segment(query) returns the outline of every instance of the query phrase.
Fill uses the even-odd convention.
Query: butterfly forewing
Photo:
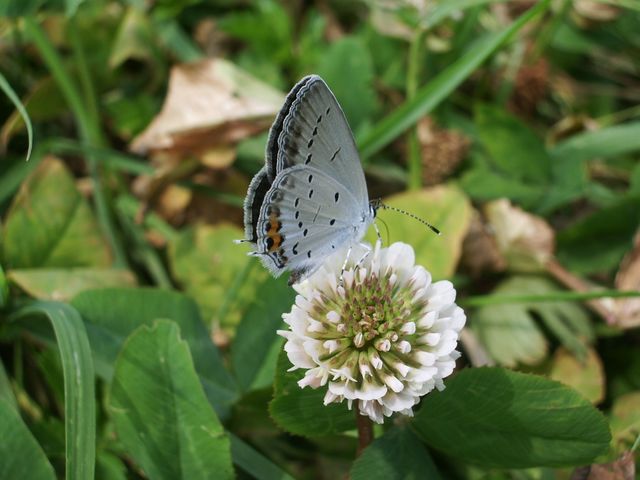
[[[302,280],[320,267],[328,255],[361,239],[375,215],[369,205],[366,184],[353,136],[343,112],[330,89],[320,77],[312,74],[298,82],[287,96],[283,106],[271,127],[266,149],[266,163],[250,184],[244,206],[245,239],[255,244],[254,254],[260,257],[264,265],[276,276],[287,270],[291,271],[290,284]]]
[[[292,89],[288,94],[282,107],[270,129],[265,154],[265,165],[269,181],[272,183],[276,175],[278,152],[278,138],[282,132],[284,120],[290,112],[291,106],[296,99],[298,93],[303,86],[313,79],[313,76],[307,76],[300,80]]]
[[[284,118],[278,140],[276,169],[278,173],[294,165],[306,165],[315,167],[348,186],[354,197],[362,204],[368,203],[368,195],[364,175],[352,133],[342,110],[335,97],[326,84],[320,77],[313,75],[304,79],[295,87],[296,97],[288,108],[288,113]]]

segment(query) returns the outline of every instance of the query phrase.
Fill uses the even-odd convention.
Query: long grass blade
[[[33,129],[30,117],[24,106],[18,96],[2,73],[0,71],[0,88],[11,101],[14,105],[23,119],[27,130],[28,140],[28,146],[26,158],[26,162],[30,159],[33,146]]]
[[[36,301],[24,307],[11,316],[11,320],[16,321],[27,317],[44,316],[49,320],[53,328],[61,357],[64,379],[65,407],[66,479],[70,480],[75,479],[85,479],[90,480],[94,478],[96,437],[96,421],[93,360],[84,324],[78,312],[71,306],[63,303],[46,301]]]
[[[547,8],[549,4],[549,0],[544,0],[523,14],[507,28],[497,33],[491,34],[476,45],[452,65],[419,90],[413,99],[406,102],[372,128],[367,133],[359,142],[361,156],[366,159],[382,149],[416,123],[423,116],[430,112],[477,69],[484,61],[526,24]]]

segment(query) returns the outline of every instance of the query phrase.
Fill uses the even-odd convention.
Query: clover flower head
[[[466,320],[463,310],[455,304],[456,293],[450,281],[432,282],[429,272],[415,263],[414,251],[409,245],[397,242],[383,249],[378,242],[373,250],[367,254],[369,247],[361,244],[354,245],[346,269],[342,272],[345,251],[330,256],[323,266],[306,280],[294,286],[298,294],[291,311],[282,316],[289,329],[277,332],[286,339],[285,350],[293,366],[291,370],[306,369],[304,377],[298,382],[300,387],[327,387],[324,404],[347,400],[349,409],[356,400],[360,413],[379,423],[396,412],[412,416],[412,407],[418,403],[421,397],[435,388],[444,389],[443,379],[452,373],[459,354],[456,349],[459,334]]]

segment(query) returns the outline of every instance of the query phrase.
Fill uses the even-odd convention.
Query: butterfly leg
[[[346,256],[341,269],[341,272],[339,280],[339,285],[343,287],[344,281],[344,273],[352,251],[352,246],[349,246]]]
[[[374,219],[373,224],[373,226],[375,230],[377,237],[381,244],[383,244],[382,238],[376,221]]]
[[[365,253],[364,253],[356,264],[356,268],[360,268],[360,267],[364,261],[372,251],[371,247],[365,244],[362,245],[367,249]]]

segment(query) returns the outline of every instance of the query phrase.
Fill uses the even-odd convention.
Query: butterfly
[[[309,75],[299,81],[289,93],[270,130],[266,147],[265,165],[251,180],[244,205],[245,242],[253,243],[254,251],[249,254],[259,257],[266,268],[276,277],[287,271],[291,272],[289,285],[300,282],[315,272],[331,253],[360,241],[375,218],[379,202],[370,202],[364,174],[353,135],[342,109],[326,83],[318,75]]]

